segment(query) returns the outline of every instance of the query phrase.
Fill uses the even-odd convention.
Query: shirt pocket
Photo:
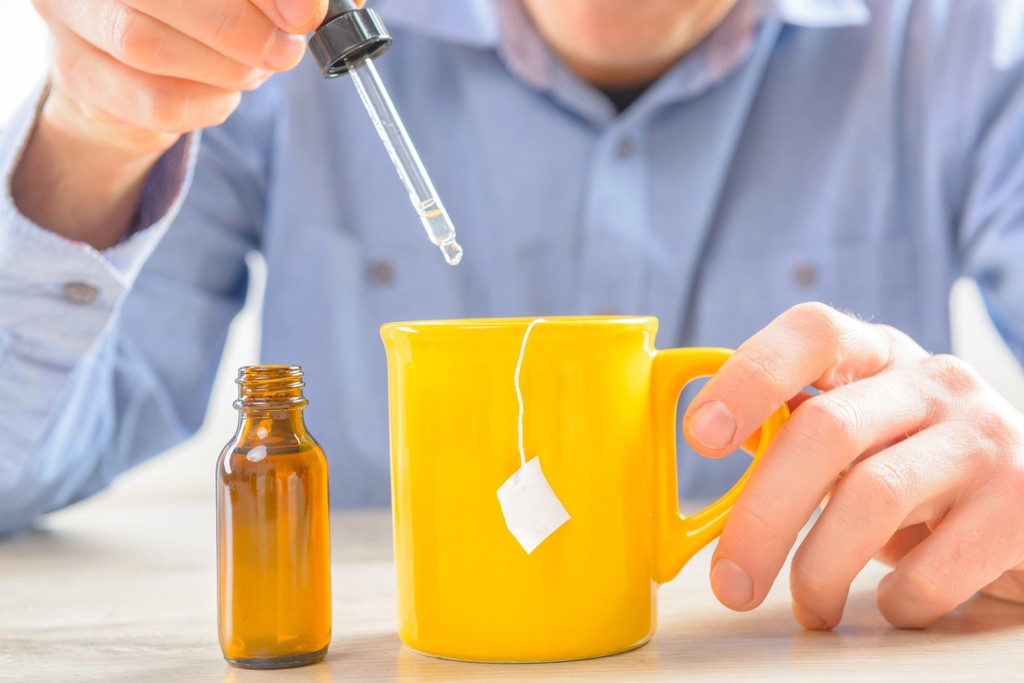
[[[337,279],[328,301],[331,316],[335,318],[330,327],[335,358],[331,361],[338,369],[341,381],[347,439],[365,458],[375,459],[388,452],[387,381],[387,362],[379,327],[385,323],[412,320],[466,317],[462,277],[460,270],[446,264],[440,252],[414,231],[410,231],[406,239],[394,240],[387,233],[355,236],[335,228],[336,234],[330,238],[331,249],[337,249],[348,271]]]

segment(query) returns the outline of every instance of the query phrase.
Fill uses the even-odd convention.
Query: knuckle
[[[207,120],[204,126],[217,126],[223,124],[233,113],[237,108],[240,103],[242,96],[240,92],[235,92],[217,98],[210,106]]]
[[[850,470],[841,480],[838,490],[843,497],[849,497],[851,506],[866,515],[877,515],[885,511],[902,510],[905,506],[907,497],[905,484],[902,475],[889,465],[869,458]]]
[[[825,575],[802,555],[799,551],[793,558],[790,573],[790,584],[792,593],[801,595],[801,602],[809,604],[822,604],[832,592],[832,584]]]
[[[275,38],[275,29],[269,20],[260,22],[258,26],[254,25],[249,14],[253,8],[247,3],[221,3],[220,17],[212,33],[212,46],[219,51],[233,51],[238,53],[243,61],[254,65],[261,61],[264,55],[270,48]]]
[[[826,317],[837,312],[834,308],[818,301],[808,301],[799,303],[793,306],[788,310],[787,314],[799,318],[814,319],[824,316]]]
[[[112,56],[124,63],[137,68],[144,69],[147,65],[155,37],[139,12],[121,3],[118,8],[110,27],[110,49]]]
[[[950,354],[937,354],[928,357],[923,362],[928,376],[946,393],[961,394],[969,393],[981,387],[981,380],[977,373],[969,364]]]
[[[54,88],[58,88],[67,94],[72,94],[71,99],[76,101],[84,97],[91,100],[97,97],[96,89],[92,88],[87,85],[95,81],[95,75],[88,72],[96,66],[91,63],[86,52],[75,46],[57,43],[52,51],[52,55],[50,79]]]
[[[824,340],[834,347],[838,347],[846,335],[845,329],[847,316],[834,308],[820,302],[803,302],[792,307],[784,315],[797,325],[809,331],[816,336]]]
[[[1021,427],[1000,411],[986,410],[975,414],[970,420],[976,433],[974,444],[977,455],[985,455],[1000,459],[1008,453],[1012,453],[1018,450],[1021,444]]]
[[[220,3],[219,10],[219,19],[212,34],[214,42],[223,43],[231,40],[237,32],[237,27],[243,18],[243,13],[246,8],[244,4],[238,3]]]
[[[766,384],[770,390],[774,391],[787,386],[785,369],[778,359],[771,356],[751,351],[737,351],[733,359],[733,363],[738,369],[737,377],[750,378],[758,378],[761,384]]]
[[[954,578],[948,569],[942,565],[931,563],[926,565],[922,565],[911,570],[903,577],[902,586],[905,600],[912,604],[929,606],[940,612],[944,612],[956,606],[957,600],[952,596],[955,583]]]
[[[253,90],[261,84],[259,71],[239,64],[225,57],[212,71],[219,76],[215,82],[228,91],[244,91]]]
[[[991,411],[985,411],[975,418],[979,430],[986,439],[995,444],[1002,446],[1019,440],[1019,427],[1006,416],[999,412]]]
[[[762,500],[753,499],[735,507],[730,513],[728,523],[733,532],[737,534],[744,544],[752,544],[756,545],[775,542],[781,539],[795,540],[795,534],[787,533],[772,514],[770,506]]]
[[[60,42],[56,42],[52,54],[52,65],[56,76],[65,78],[70,81],[74,81],[74,75],[79,68],[81,62],[82,54],[80,50],[72,49],[67,44]]]
[[[798,407],[793,416],[793,428],[815,444],[831,448],[852,446],[860,432],[860,420],[855,409],[847,402],[837,398],[830,393],[824,393],[811,398]]]
[[[265,82],[265,80],[255,74],[251,74],[242,80],[237,90],[247,92],[251,92],[260,88]]]
[[[823,370],[820,380],[827,386],[839,386],[849,383],[852,379],[838,374],[847,349],[856,345],[850,316],[827,305],[819,302],[805,302],[793,307],[784,315],[788,316],[788,324],[807,340],[811,342],[816,350],[815,354],[822,363]]]
[[[947,418],[950,412],[950,408],[948,398],[944,396],[940,396],[930,392],[921,392],[920,402],[923,409],[922,412],[925,417],[924,424],[931,424],[939,422]]]
[[[907,333],[895,327],[885,324],[877,324],[877,327],[887,336],[889,344],[889,357],[887,365],[891,365],[896,359],[897,355],[910,356],[917,359],[927,357],[928,353]]]
[[[261,64],[266,56],[272,49],[277,38],[277,31],[269,26],[267,29],[253,37],[252,41],[253,51],[249,58],[249,62],[253,64]]]
[[[143,98],[142,106],[147,122],[147,127],[158,132],[180,134],[200,128],[220,125],[234,112],[241,100],[241,93],[221,91],[214,95],[164,83],[159,83],[148,89]]]
[[[184,126],[192,106],[191,98],[179,89],[160,84],[153,84],[142,95],[142,109],[150,127],[160,132],[171,133],[183,132],[188,126]]]

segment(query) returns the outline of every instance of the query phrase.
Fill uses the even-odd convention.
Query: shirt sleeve
[[[1024,46],[1024,22],[1006,22],[999,12],[993,12],[997,20],[987,25],[993,27],[992,53],[987,55],[984,49],[974,49],[979,58],[960,83],[960,107],[970,107],[976,114],[960,130],[971,146],[963,153],[964,192],[959,217],[958,236],[963,272],[977,282],[991,319],[1018,360],[1024,364],[1024,51],[1009,49],[1019,43]],[[975,44],[986,45],[986,40]],[[970,40],[981,37],[976,34]]]
[[[0,535],[28,525],[37,515],[68,505],[105,487],[117,474],[186,438],[199,427],[228,325],[243,303],[246,287],[245,255],[254,247],[253,218],[260,211],[245,202],[259,202],[259,190],[250,188],[252,176],[262,174],[262,160],[254,150],[247,150],[244,159],[222,162],[211,157],[247,147],[232,143],[233,133],[215,133],[200,145],[200,134],[187,135],[155,165],[144,186],[138,230],[115,247],[102,251],[60,237],[36,225],[17,210],[10,193],[11,176],[36,120],[41,95],[22,109],[0,137],[0,253]]]

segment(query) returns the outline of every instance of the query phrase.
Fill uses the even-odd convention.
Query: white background
[[[122,477],[115,486],[123,490],[130,487],[142,493],[156,489],[194,489],[200,482],[212,482],[213,465],[221,447],[233,433],[235,416],[229,406],[234,394],[233,375],[238,366],[257,361],[258,338],[258,309],[250,304],[240,315],[233,326],[204,427],[192,441]],[[45,28],[32,9],[30,0],[0,0],[0,127],[4,124],[45,74],[47,43]],[[1019,407],[1024,408],[1024,374],[996,334],[986,316],[974,284],[963,280],[955,288],[951,299],[954,316],[954,344],[956,353],[976,366],[982,374]],[[256,263],[255,288],[259,288],[262,281],[259,263]]]

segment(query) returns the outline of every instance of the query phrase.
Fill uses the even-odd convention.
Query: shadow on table
[[[4,545],[17,543],[28,544],[45,544],[53,541],[57,535],[51,530],[44,527],[38,527],[33,526],[5,535],[0,535],[0,548]]]
[[[655,638],[650,647],[655,650],[659,666],[669,668],[677,665],[692,670],[720,668],[723,659],[755,665],[766,662],[795,665],[823,665],[855,671],[872,660],[887,662],[907,661],[921,663],[930,655],[952,660],[954,652],[969,652],[993,644],[1004,648],[1011,638],[1017,640],[1024,635],[1024,606],[983,596],[976,597],[945,616],[929,628],[918,630],[898,630],[886,622],[876,607],[874,590],[862,590],[850,594],[841,625],[831,631],[808,631],[798,625],[787,607],[777,605],[747,613],[728,613],[719,618],[693,622],[677,616],[672,640]],[[965,648],[965,639],[972,643]]]
[[[20,567],[27,568],[33,566],[33,561],[39,559],[46,560],[63,559],[74,556],[76,562],[87,564],[93,561],[109,558],[113,552],[133,552],[133,546],[116,534],[104,533],[102,529],[81,531],[77,530],[73,531],[43,527],[32,527],[7,536],[0,536],[0,567],[6,562],[17,562]]]
[[[689,621],[682,616],[662,625],[650,644],[630,652],[600,659],[564,663],[502,665],[455,662],[428,657],[406,650],[394,634],[376,634],[335,640],[326,662],[303,673],[301,680],[447,680],[576,679],[635,680],[678,672],[697,679],[727,672],[736,676],[757,675],[769,661],[772,666],[859,671],[867,658],[880,660],[876,667],[915,661],[919,667],[923,657],[948,651],[953,640],[959,643],[956,651],[963,651],[963,639],[970,639],[973,645],[1004,632],[1024,630],[1024,607],[981,596],[965,604],[926,630],[894,630],[876,611],[873,591],[851,594],[844,623],[832,632],[807,632],[797,625],[786,608],[775,606],[740,615],[723,610],[720,616]],[[244,680],[229,671],[226,680]]]
[[[217,657],[214,645],[195,649],[193,657],[163,662],[158,655],[151,661],[157,666],[137,668],[131,675],[107,677],[111,681],[174,680],[192,670],[196,680],[220,680],[240,683],[302,681],[441,680],[459,681],[540,679],[547,680],[636,680],[657,678],[676,679],[748,679],[762,675],[767,667],[790,672],[846,674],[897,674],[927,665],[940,672],[962,652],[983,652],[988,640],[997,640],[1000,648],[1018,640],[1024,626],[1024,607],[980,596],[951,613],[927,630],[897,630],[888,625],[875,609],[873,590],[851,594],[844,623],[832,632],[811,632],[800,629],[784,606],[773,606],[742,614],[727,612],[690,620],[680,615],[662,624],[651,643],[628,653],[597,659],[564,663],[503,665],[454,662],[419,655],[405,649],[394,632],[335,638],[325,662],[305,668],[275,671],[245,671],[232,668]]]

